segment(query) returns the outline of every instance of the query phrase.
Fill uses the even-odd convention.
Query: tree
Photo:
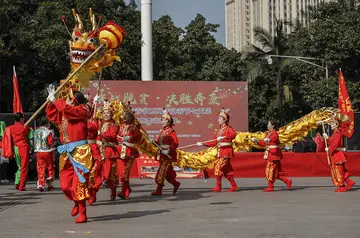
[[[184,80],[217,80],[221,81],[230,80],[242,80],[244,65],[241,59],[241,54],[233,50],[229,50],[217,42],[212,34],[215,33],[219,25],[216,24],[206,23],[206,19],[202,15],[198,14],[195,19],[191,21],[189,25],[185,27],[186,33],[185,33],[181,42],[181,54],[183,58]]]
[[[0,60],[1,98],[1,112],[12,111],[12,97],[5,97],[5,92],[12,92],[12,65],[16,65],[24,111],[34,111],[43,103],[46,97],[44,90],[46,84],[57,82],[66,77],[69,72],[70,65],[68,53],[69,51],[67,42],[70,38],[61,20],[63,14],[71,32],[74,20],[71,14],[71,9],[75,8],[82,18],[86,29],[90,29],[88,18],[89,7],[92,7],[96,16],[103,15],[103,22],[99,25],[104,25],[107,21],[111,20],[124,27],[127,36],[117,54],[122,58],[122,63],[116,63],[111,68],[104,71],[103,79],[140,79],[141,46],[140,13],[134,5],[127,5],[122,1],[112,0],[108,1],[94,0],[61,0],[48,1],[32,0],[25,3],[19,3],[15,1],[8,1],[0,6],[1,31],[0,40],[0,50],[1,56]]]
[[[252,49],[247,53],[246,57],[248,61],[248,67],[249,77],[255,77],[259,74],[261,74],[261,69],[264,68],[264,59],[268,57],[268,55],[284,55],[288,54],[290,48],[288,42],[288,38],[283,28],[284,23],[280,20],[276,20],[276,25],[275,34],[273,38],[270,32],[261,27],[254,27],[254,34],[256,41],[260,43],[260,47],[253,44],[251,47]],[[284,90],[282,76],[281,72],[285,66],[291,61],[284,58],[280,58],[278,59],[270,59],[274,62],[273,67],[277,68],[277,76],[276,85],[278,105],[278,113],[281,126],[283,123],[283,98]],[[257,74],[253,75],[254,71]]]
[[[185,27],[186,32],[181,43],[182,50],[182,54],[184,58],[184,68],[185,72],[184,79],[187,80],[204,80],[201,73],[203,70],[203,66],[206,62],[212,58],[216,57],[220,52],[221,47],[218,46],[218,44],[212,34],[215,33],[219,25],[215,24],[206,23],[206,19],[202,15],[198,14],[195,19],[191,21],[189,25]]]
[[[321,4],[318,8],[310,8],[310,15],[312,20],[309,28],[305,28],[298,32],[294,32],[294,38],[296,38],[295,45],[296,50],[299,54],[319,58],[325,58],[329,69],[329,75],[334,77],[334,79],[330,78],[327,84],[318,85],[317,90],[327,90],[323,92],[325,99],[321,99],[329,103],[328,106],[333,106],[337,107],[336,98],[338,87],[332,81],[337,81],[338,69],[342,68],[354,109],[360,108],[360,49],[360,0],[339,0]],[[307,78],[302,82],[307,86],[319,82],[319,76],[324,79],[324,71],[313,68],[303,74]],[[317,105],[317,102],[311,101],[308,102],[313,106]],[[323,85],[329,85],[329,88],[324,88]],[[335,98],[329,99],[330,96]],[[317,98],[315,94],[313,98]]]
[[[154,79],[159,80],[181,80],[184,76],[184,72],[183,65],[184,61],[181,52],[181,42],[180,38],[184,31],[180,28],[175,26],[171,18],[167,16],[163,16],[153,23],[153,67]]]

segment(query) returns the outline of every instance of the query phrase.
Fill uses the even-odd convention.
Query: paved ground
[[[74,219],[69,215],[73,204],[66,200],[59,189],[49,192],[41,193],[36,191],[34,183],[27,185],[28,192],[16,192],[12,185],[0,185],[0,237],[95,237],[99,238],[106,237],[234,237],[257,238],[303,238],[307,237],[360,238],[360,186],[354,186],[353,191],[345,193],[334,193],[330,178],[295,178],[293,183],[294,187],[292,191],[286,191],[284,185],[277,181],[277,191],[273,193],[265,193],[261,191],[265,184],[264,179],[237,179],[238,184],[242,187],[240,191],[233,193],[213,193],[209,190],[215,184],[214,180],[205,181],[200,179],[190,180],[184,180],[177,196],[171,195],[171,186],[166,186],[164,196],[160,198],[148,195],[155,187],[152,180],[132,180],[133,190],[131,200],[122,200],[108,201],[109,190],[103,188],[99,194],[97,203],[88,208],[89,223],[83,224],[74,224]],[[360,185],[360,177],[353,179]],[[227,181],[224,186],[229,187]]]

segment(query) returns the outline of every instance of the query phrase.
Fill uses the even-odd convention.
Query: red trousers
[[[92,192],[98,192],[102,185],[103,177],[102,179],[102,174],[103,164],[99,149],[97,145],[95,144],[89,144],[91,151],[94,163],[90,173],[90,177],[89,181]]]
[[[74,170],[74,168],[71,163],[69,159],[67,159],[63,168],[60,172],[60,186],[63,192],[67,199],[75,201],[82,201],[87,199],[90,198],[90,194],[88,188],[89,174],[85,174],[81,173],[86,180],[85,184],[80,182],[77,175]]]
[[[159,185],[164,185],[165,179],[171,184],[175,182],[176,177],[176,173],[173,168],[172,163],[171,161],[167,160],[163,159],[165,160],[160,160],[160,164],[159,168],[155,177],[155,182]]]
[[[118,168],[122,171],[118,174],[121,175],[121,180],[125,182],[129,182],[130,173],[132,165],[133,165],[134,161],[135,158],[131,158],[127,157],[124,159],[119,161],[123,162],[122,163],[122,165]]]
[[[345,182],[350,176],[350,175],[345,166],[345,163],[338,164],[336,163],[332,163],[331,166],[331,174],[332,180],[335,186],[340,187],[345,186]]]
[[[19,190],[21,190],[25,189],[25,187],[28,175],[28,171],[30,156],[30,147],[28,146],[21,146],[19,147],[18,147],[20,159],[21,161],[21,168],[20,166],[21,172],[20,179]]]
[[[266,178],[268,181],[269,182],[273,183],[277,180],[275,179],[279,179],[282,181],[286,181],[287,179],[285,176],[284,172],[282,170],[281,161],[279,160],[275,160],[273,161],[268,161],[267,164],[265,172]]]
[[[100,169],[100,172],[98,167],[99,165],[99,161],[95,160],[94,159],[94,163],[90,171],[89,178],[89,192],[91,197],[90,200],[95,201],[96,195],[96,194],[99,190],[101,186],[101,184],[98,184],[100,179],[102,182],[102,173]]]
[[[45,174],[47,168],[48,175],[47,179],[53,179],[55,171],[54,170],[53,153],[52,151],[50,152],[38,152],[36,153],[38,180],[38,188],[46,186],[45,185]]]
[[[121,163],[120,165],[121,161],[119,159],[115,158],[105,158],[103,161],[103,177],[107,184],[108,188],[112,189],[116,189],[119,183],[119,174]]]
[[[232,166],[230,162],[230,158],[224,158],[220,157],[217,161],[214,167],[214,175],[217,176],[224,176],[225,178],[232,177],[233,177],[234,173]]]

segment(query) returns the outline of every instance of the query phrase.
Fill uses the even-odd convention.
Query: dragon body
[[[319,126],[319,122],[330,120],[336,111],[338,109],[330,108],[323,108],[321,109],[312,111],[312,112],[278,129],[278,132],[281,146],[292,144],[292,142],[300,140],[306,136],[308,132],[315,129]],[[196,169],[212,168],[217,159],[217,155],[218,151],[217,147],[213,147],[197,152],[187,152],[177,149],[177,161],[173,164],[179,167],[186,167]],[[241,152],[249,151],[253,147],[261,149],[265,149],[252,141],[251,138],[262,139],[265,137],[265,132],[237,132],[236,137],[233,141],[233,148],[235,152]],[[159,148],[149,140],[146,130],[141,127],[142,137],[140,141],[136,145],[137,149],[151,158],[158,153]],[[131,111],[127,105],[117,100],[109,102],[113,104],[115,110],[114,119],[116,123],[120,124],[121,122],[122,114],[126,111]],[[136,119],[136,123],[141,126],[140,122]],[[98,114],[96,115],[99,117],[102,115]]]

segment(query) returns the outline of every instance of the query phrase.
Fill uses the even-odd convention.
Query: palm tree
[[[254,28],[254,35],[256,40],[260,46],[252,44],[250,48],[247,52],[244,52],[244,56],[246,57],[248,64],[247,63],[248,80],[251,81],[255,79],[258,75],[262,74],[262,70],[266,59],[268,59],[269,55],[286,55],[289,53],[290,49],[288,37],[283,28],[284,24],[283,21],[276,19],[276,28],[273,37],[270,32],[263,28],[258,26]],[[283,125],[283,103],[284,91],[283,82],[281,74],[282,69],[288,64],[290,63],[291,59],[285,58],[279,58],[274,61],[274,67],[277,67],[277,72],[278,70],[276,89],[277,87],[277,97],[279,108],[279,114],[280,124]]]

